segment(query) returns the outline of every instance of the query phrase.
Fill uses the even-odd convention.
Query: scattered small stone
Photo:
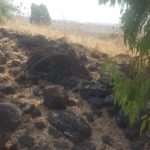
[[[81,87],[79,88],[81,97],[84,99],[87,99],[91,97],[104,97],[110,94],[112,93],[110,92],[112,92],[110,88],[109,88],[105,85],[100,83],[92,82],[84,82],[86,83],[82,83]]]
[[[102,117],[102,111],[98,110],[94,110],[93,113],[95,116],[99,118],[100,117]]]
[[[24,135],[18,138],[20,139],[18,139],[19,143],[21,143],[23,146],[28,147],[32,147],[34,144],[34,138],[27,134],[28,135]]]
[[[113,106],[109,108],[108,107],[107,111],[110,117],[114,117],[117,113],[118,112],[118,108],[115,106]]]
[[[5,66],[1,65],[0,66],[0,73],[4,73],[5,71]]]
[[[114,95],[110,95],[106,96],[103,100],[103,105],[106,107],[112,107],[114,104]]]
[[[93,109],[100,109],[104,106],[103,101],[100,97],[92,97],[88,99],[87,100],[87,101],[90,105],[92,108]]]
[[[126,128],[127,127],[129,123],[128,124],[128,119],[122,114],[124,113],[118,112],[115,117],[116,122],[119,127],[122,128]]]
[[[41,144],[39,145],[37,145],[32,148],[32,150],[51,150],[53,149],[49,147],[48,144],[39,143]]]
[[[64,150],[69,149],[68,143],[61,141],[54,141],[54,145],[56,149],[57,147],[57,150]]]
[[[131,140],[132,140],[140,135],[140,130],[138,126],[134,126],[132,127],[128,126],[125,130],[125,134],[128,139]]]
[[[71,149],[73,150],[96,150],[96,148],[95,144],[89,141],[85,141],[83,142],[78,144]]]
[[[31,104],[24,104],[23,106],[23,104],[19,107],[23,107],[22,108],[25,114],[31,114],[32,118],[40,117],[42,115],[40,111],[35,105]]]
[[[112,138],[106,135],[104,135],[103,137],[102,135],[102,140],[104,144],[106,144],[110,146],[112,146],[114,141],[113,140]]]
[[[7,148],[6,149],[7,150],[19,150],[18,143],[15,143],[11,145]],[[4,149],[4,150],[5,150],[5,149]]]
[[[85,112],[84,114],[83,112],[84,117],[85,115],[89,123],[90,122],[94,122],[94,120],[93,113],[89,112]]]
[[[13,60],[12,62],[12,66],[15,67],[21,66],[19,65],[21,64],[19,60]]]
[[[5,86],[7,87],[0,88],[0,91],[6,94],[14,94],[16,90],[16,87],[12,86]]]
[[[144,135],[146,136],[141,136],[134,139],[130,144],[130,148],[133,150],[149,150],[150,148],[150,144],[146,149],[146,142],[147,144],[150,140],[150,136],[148,136]]]
[[[40,130],[45,128],[46,127],[44,123],[45,122],[40,121],[39,122],[35,122],[34,124],[36,128],[40,129]]]
[[[62,133],[56,129],[51,127],[49,127],[48,131],[49,135],[51,135],[56,139],[60,139],[58,138],[62,137]]]

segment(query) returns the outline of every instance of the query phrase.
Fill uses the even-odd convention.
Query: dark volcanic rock
[[[128,119],[122,114],[124,113],[118,112],[115,117],[116,122],[119,127],[122,128],[126,128],[127,127],[129,123],[128,124]]]
[[[90,142],[91,141],[85,141],[73,147],[72,150],[96,150],[96,148],[95,144]]]
[[[113,143],[113,139],[110,137],[106,135],[105,135],[101,137],[103,138],[102,139],[103,143],[111,146]]]
[[[67,143],[65,142],[60,141],[62,142],[59,141],[55,141],[54,144],[55,148],[57,148],[57,150],[65,150],[69,149],[69,147]]]
[[[86,99],[87,101],[93,109],[99,109],[103,107],[104,106],[103,101],[100,97],[92,97],[88,99]]]
[[[23,112],[26,114],[31,114],[32,118],[34,118],[38,117],[42,115],[40,111],[36,106],[32,104],[27,104],[25,103],[21,105],[20,108],[22,108]]]
[[[32,147],[34,144],[34,138],[28,135],[24,135],[18,138],[20,139],[18,139],[19,143],[21,143],[23,146],[28,147]]]
[[[84,117],[85,115],[87,119],[89,122],[94,122],[94,120],[93,113],[91,112],[87,112],[83,113]]]
[[[1,52],[0,53],[0,65],[2,65],[6,64],[7,60],[5,55]]]
[[[49,43],[44,45],[45,44],[40,44],[44,46],[40,48],[38,46],[37,49],[30,52],[29,53],[29,59],[27,63],[27,69],[29,73],[29,74],[37,76],[40,78],[48,79],[50,81],[55,84],[61,84],[65,83],[63,81],[70,78],[70,77],[83,78],[87,78],[89,77],[89,73],[88,72],[81,61],[78,58],[73,47],[64,41],[60,40],[56,40],[58,41],[49,41]]]
[[[16,90],[16,87],[14,86],[7,86],[3,87],[0,87],[0,91],[6,94],[14,94]]]
[[[148,141],[150,143],[150,136],[148,136],[144,135],[146,136],[141,136],[137,138],[134,139],[130,144],[130,146],[131,150],[149,150],[150,149],[150,145],[149,146],[147,145],[146,147],[146,142],[148,145]]]
[[[128,139],[131,140],[132,140],[136,137],[140,135],[140,128],[138,126],[134,126],[132,127],[128,126],[125,130],[125,134]]]
[[[103,84],[92,82],[86,82],[82,84],[79,90],[80,90],[80,94],[83,99],[88,99],[90,97],[104,97],[108,95],[112,92],[110,88],[107,88],[109,87]]]
[[[41,35],[37,35],[33,37],[25,37],[21,39],[19,39],[19,46],[22,47],[26,48],[28,50],[32,50],[30,49],[42,47],[45,45],[49,45],[50,44],[48,40],[43,36]]]
[[[49,135],[51,135],[56,139],[58,139],[63,136],[62,133],[55,128],[51,127],[49,127],[48,131]]]
[[[5,66],[4,65],[0,65],[0,73],[4,73],[5,71]]]
[[[11,134],[16,130],[18,126],[21,122],[21,112],[16,105],[15,105],[11,103],[0,103],[0,149],[2,149],[2,148],[10,137]]]
[[[48,107],[50,109],[64,109],[66,106],[67,105],[69,104],[69,99],[65,90],[62,86],[56,85],[52,85],[47,87],[46,87],[44,91],[44,103],[45,107]]]
[[[50,112],[49,115],[48,119],[49,123],[50,123],[63,133],[63,134],[74,142],[81,142],[90,137],[91,136],[91,132],[92,132],[90,127],[84,119],[76,116],[76,115],[71,112],[64,111],[60,111],[56,112],[57,111],[53,112]]]
[[[37,122],[34,123],[34,124],[36,128],[40,129],[40,130],[45,128],[46,127],[44,123],[45,122],[39,121]]]
[[[20,66],[21,62],[20,64],[20,61],[16,60],[13,60],[12,63],[12,67],[16,67]]]
[[[107,96],[103,99],[103,103],[105,107],[112,107],[114,104],[114,95],[109,95]]]

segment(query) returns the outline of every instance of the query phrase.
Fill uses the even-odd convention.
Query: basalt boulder
[[[9,140],[11,134],[16,130],[18,126],[21,122],[21,112],[16,105],[15,105],[11,103],[0,103],[0,149],[2,149],[7,141]]]
[[[51,124],[60,131],[65,135],[63,136],[65,136],[71,140],[76,143],[81,142],[87,139],[91,136],[92,132],[91,128],[90,127],[86,121],[82,118],[75,115],[74,113],[66,111],[57,111],[53,112],[50,112],[48,118],[49,123]]]

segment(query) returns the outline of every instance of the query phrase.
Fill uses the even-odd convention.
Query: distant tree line
[[[46,6],[42,4],[41,5],[37,5],[33,3],[31,7],[31,11],[30,22],[36,24],[46,25],[50,25],[51,23],[51,18],[49,14],[48,10]]]
[[[14,8],[13,7],[11,4],[11,2],[10,4],[8,0],[0,0],[0,23],[4,22],[4,20],[10,17],[12,13],[12,11],[13,11],[16,9]]]

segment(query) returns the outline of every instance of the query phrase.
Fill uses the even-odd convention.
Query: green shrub
[[[150,117],[148,113],[150,109],[150,81],[149,70],[148,65],[142,68],[143,64],[139,65],[140,64],[139,59],[131,59],[132,61],[128,64],[132,65],[132,71],[131,69],[127,74],[129,75],[124,74],[122,71],[121,72],[115,64],[116,64],[113,57],[112,59],[106,60],[108,61],[104,63],[103,68],[106,74],[110,76],[113,82],[112,82],[115,95],[115,104],[117,104],[126,117],[128,117],[130,125],[132,126],[138,122],[142,123],[141,124],[141,132],[149,128],[150,130]]]

